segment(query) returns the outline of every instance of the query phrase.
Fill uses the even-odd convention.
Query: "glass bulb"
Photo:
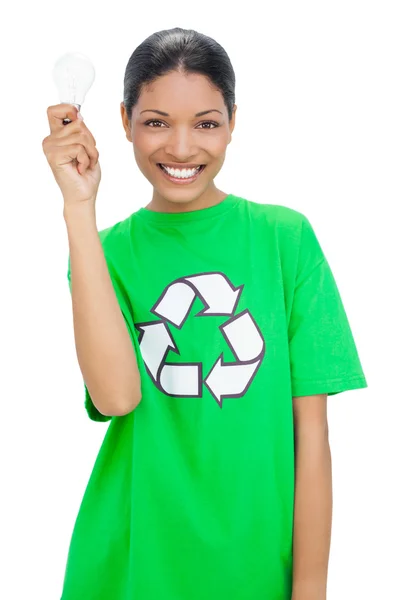
[[[53,79],[58,90],[60,102],[74,105],[79,111],[84,101],[86,94],[92,85],[95,78],[95,70],[89,58],[80,53],[74,52],[70,52],[62,56],[57,60],[53,69]],[[72,121],[67,117],[63,121],[64,125]]]

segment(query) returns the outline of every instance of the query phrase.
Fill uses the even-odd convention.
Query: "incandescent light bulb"
[[[59,94],[60,102],[74,105],[79,111],[84,101],[86,94],[92,85],[95,78],[95,70],[89,58],[80,53],[70,52],[60,57],[55,64],[53,70],[53,79],[58,90]],[[72,121],[65,117],[62,124],[67,124]]]

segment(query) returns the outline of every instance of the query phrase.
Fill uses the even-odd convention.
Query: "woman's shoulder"
[[[120,241],[122,236],[129,230],[130,220],[130,216],[109,226],[105,228],[99,230],[99,235],[102,242],[109,244]]]
[[[127,255],[127,245],[129,242],[129,235],[130,217],[129,217],[101,229],[98,231],[104,254],[109,265],[112,263],[117,263]]]
[[[298,210],[286,205],[269,203],[265,203],[260,200],[244,198],[245,202],[253,213],[259,215],[263,215],[275,224],[286,225],[290,227],[301,227],[304,221],[307,221],[307,216]]]

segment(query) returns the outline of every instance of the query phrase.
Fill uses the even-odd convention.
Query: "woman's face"
[[[227,145],[231,142],[231,135],[234,128],[236,105],[230,122],[221,91],[212,88],[206,76],[195,74],[187,75],[177,72],[172,72],[158,79],[142,91],[138,102],[132,112],[131,127],[123,103],[121,103],[121,113],[127,139],[132,142],[135,158],[139,168],[154,188],[153,204],[165,205],[169,202],[179,204],[194,201],[212,189],[216,189],[213,181],[224,163]],[[159,164],[182,167],[206,165],[201,172],[184,183],[177,183],[164,174]],[[207,111],[207,114],[195,115]],[[182,177],[179,181],[185,181]]]

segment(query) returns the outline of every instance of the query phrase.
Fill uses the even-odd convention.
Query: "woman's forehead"
[[[173,111],[177,111],[188,110],[193,116],[198,112],[214,109],[223,113],[224,109],[223,97],[220,91],[210,84],[208,78],[203,75],[194,74],[186,75],[174,73],[169,73],[144,86],[138,99],[137,112],[140,113],[146,109],[155,109],[169,113]]]

